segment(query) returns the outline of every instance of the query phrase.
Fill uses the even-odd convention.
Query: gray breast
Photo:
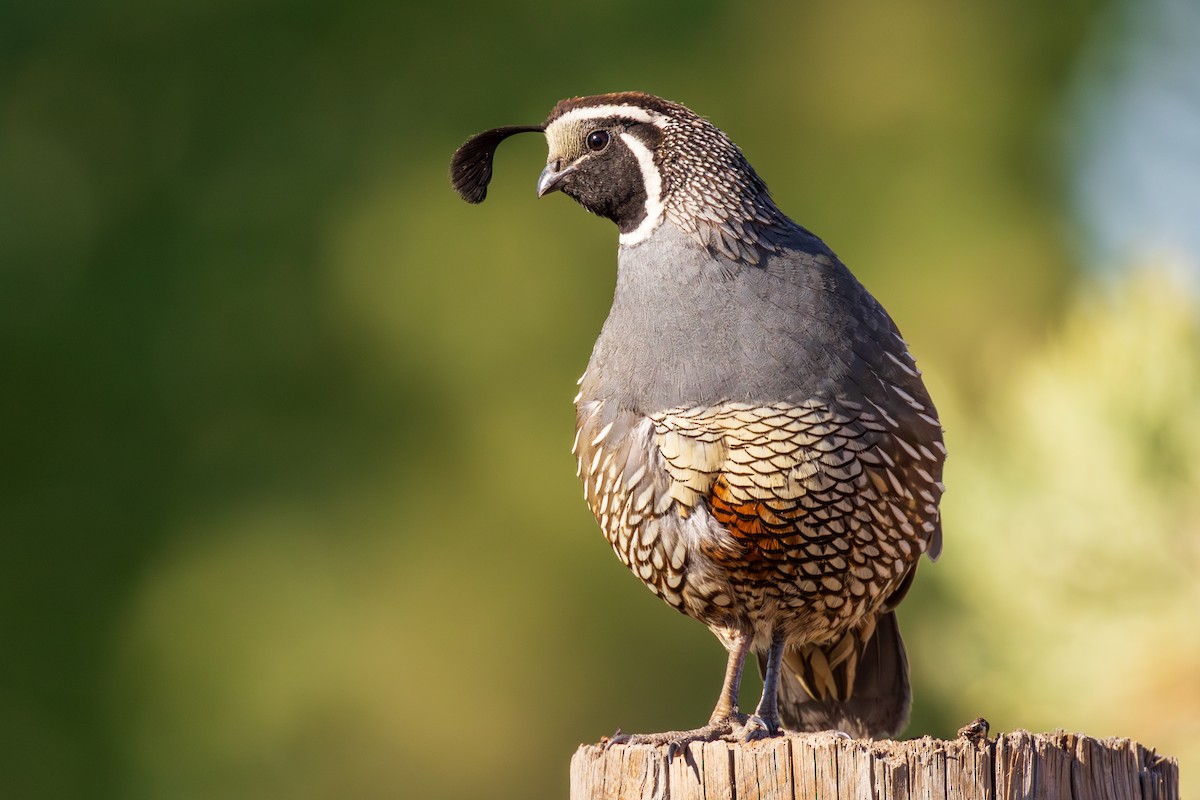
[[[724,401],[767,403],[847,393],[872,398],[888,395],[880,379],[899,384],[925,398],[923,387],[886,355],[889,350],[908,355],[888,315],[819,239],[798,228],[787,249],[753,266],[716,257],[667,221],[647,242],[620,251],[617,284],[612,309],[594,349],[582,389],[584,397],[613,400],[626,408],[644,413],[685,404],[709,404]]]

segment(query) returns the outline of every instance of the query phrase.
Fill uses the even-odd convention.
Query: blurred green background
[[[1192,0],[1077,2],[915,0],[906,4],[797,2],[399,3],[370,0],[114,0],[104,3],[7,0],[0,14],[0,793],[15,798],[520,798],[565,796],[567,762],[576,745],[614,731],[688,727],[704,721],[719,685],[724,653],[707,631],[654,599],[613,557],[584,506],[571,459],[572,395],[613,291],[616,232],[563,197],[533,197],[546,146],[539,137],[518,137],[502,147],[488,203],[470,208],[448,188],[448,156],[466,136],[494,125],[539,122],[559,97],[636,88],[685,102],[729,132],[772,186],[780,206],[830,243],[899,320],[939,404],[950,449],[943,560],[924,569],[901,613],[916,683],[912,734],[948,735],[979,714],[1000,731],[1020,727],[1134,737],[1182,759],[1185,794],[1200,793],[1200,384],[1196,232],[1200,227],[1200,27]]]

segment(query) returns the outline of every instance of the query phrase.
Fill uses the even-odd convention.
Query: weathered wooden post
[[[571,761],[571,800],[939,800],[1006,800],[1013,798],[1044,800],[1178,800],[1178,763],[1128,739],[1096,739],[1073,733],[1033,734],[1022,730],[989,739],[980,730],[951,741],[926,738],[904,741],[854,740],[830,733],[789,735],[746,744],[694,743],[668,760],[666,746],[618,745],[605,749],[598,745],[581,745]]]

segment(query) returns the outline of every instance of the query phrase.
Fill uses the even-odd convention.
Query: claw
[[[602,736],[599,742],[602,749],[607,750],[614,745],[624,743],[629,739],[629,735],[622,734],[621,729],[618,727],[611,736]]]
[[[744,724],[734,730],[729,738],[730,741],[745,743],[773,737],[778,735],[782,732],[779,724],[755,714],[748,717]]]

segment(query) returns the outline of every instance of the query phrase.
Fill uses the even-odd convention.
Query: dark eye
[[[589,149],[594,152],[598,152],[604,150],[608,145],[610,141],[610,136],[608,132],[604,130],[595,130],[588,134],[586,138],[586,144]]]

